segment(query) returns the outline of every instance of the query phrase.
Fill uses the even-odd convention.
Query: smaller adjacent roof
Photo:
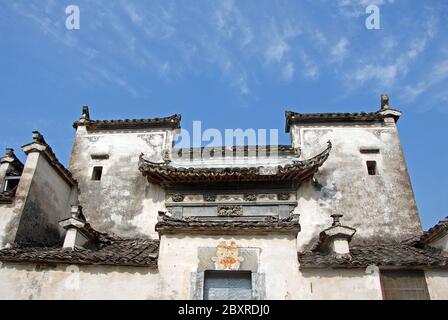
[[[158,128],[167,128],[176,129],[180,128],[181,114],[175,114],[167,117],[140,119],[100,120],[94,120],[90,119],[90,115],[88,107],[84,105],[82,115],[80,120],[74,122],[73,126],[75,129],[82,125],[87,127],[88,129],[95,130],[126,129]]]
[[[59,247],[50,248],[32,247],[16,247],[0,250],[0,261],[15,262],[42,263],[72,264],[95,265],[139,266],[157,268],[159,240],[132,239],[128,240],[121,240],[111,240],[94,249],[76,248],[72,250]]]
[[[23,164],[14,153],[14,149],[10,148],[6,148],[5,152],[5,156],[1,157],[0,158],[0,164],[3,163],[8,163],[12,166],[11,167],[7,173],[7,175],[12,176],[20,176],[23,170],[24,166]]]
[[[255,233],[276,233],[292,233],[297,234],[300,230],[300,225],[298,215],[291,215],[290,217],[283,219],[271,216],[266,217],[261,220],[248,220],[236,219],[231,217],[219,220],[191,218],[176,218],[169,216],[162,212],[160,212],[158,222],[155,228],[160,234],[169,233],[179,233],[183,232],[192,233],[216,233],[220,234],[237,233],[243,232],[246,233],[250,232]]]
[[[326,149],[315,157],[301,161],[293,161],[289,164],[276,166],[271,168],[262,166],[252,167],[204,167],[200,168],[173,166],[169,162],[159,163],[155,163],[148,160],[141,155],[139,165],[139,169],[149,182],[161,185],[165,185],[183,183],[220,182],[235,182],[278,181],[293,181],[297,182],[305,180],[313,175],[323,163],[327,160],[332,146],[330,140]]]
[[[448,268],[448,258],[443,256],[438,250],[433,250],[429,248],[424,249],[415,247],[411,244],[404,244],[365,245],[361,246],[354,246],[350,248],[350,255],[344,256],[339,256],[318,252],[311,252],[299,253],[299,258],[300,268],[364,268],[370,265],[374,265],[382,267],[417,267],[422,268],[426,267],[435,268]]]
[[[435,226],[431,228],[427,231],[421,236],[420,241],[423,244],[427,244],[431,242],[439,239],[447,234],[448,234],[448,216],[447,216],[436,224]]]

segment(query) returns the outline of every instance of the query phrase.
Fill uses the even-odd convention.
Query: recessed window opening
[[[2,191],[7,192],[12,192],[16,191],[18,185],[20,180],[20,177],[16,177],[15,176],[11,177],[6,177],[5,180],[4,187]]]
[[[369,176],[370,175],[376,175],[378,174],[377,170],[377,166],[376,161],[367,161],[366,163]]]
[[[429,295],[426,281],[424,271],[420,270],[382,270],[380,273],[380,277],[383,294],[383,299],[388,300],[429,300]]]
[[[206,271],[204,275],[204,300],[253,300],[252,289],[252,276],[250,271]]]
[[[361,153],[366,154],[376,154],[380,153],[380,150],[377,148],[361,148],[360,151]]]
[[[103,167],[99,166],[93,168],[92,179],[90,180],[96,181],[100,181],[102,177],[102,175]]]

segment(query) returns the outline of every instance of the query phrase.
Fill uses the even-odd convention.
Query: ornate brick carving
[[[255,201],[257,200],[257,196],[256,194],[248,193],[250,194],[245,194],[244,196],[244,200],[247,201]]]
[[[185,195],[181,194],[172,194],[172,196],[171,197],[173,202],[182,202],[184,201]]]
[[[217,195],[215,194],[205,194],[204,197],[204,201],[209,202],[215,202],[217,197]]]
[[[281,201],[285,201],[290,199],[290,194],[286,192],[281,192],[283,193],[278,193],[277,195],[277,199]]]
[[[218,216],[230,217],[237,216],[242,216],[242,206],[219,206],[217,210],[218,210]]]

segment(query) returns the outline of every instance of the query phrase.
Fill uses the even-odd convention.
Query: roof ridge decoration
[[[279,218],[275,216],[267,216],[261,220],[237,220],[232,218],[226,217],[220,220],[215,220],[199,219],[195,217],[189,217],[175,218],[166,214],[165,212],[159,212],[158,220],[155,229],[160,234],[185,232],[192,233],[199,233],[203,232],[212,233],[216,232],[220,234],[246,232],[261,233],[271,232],[288,233],[292,233],[296,235],[300,232],[301,228],[298,214],[293,214],[286,218]]]
[[[389,106],[389,97],[384,94],[381,97],[381,101],[380,110],[373,112],[361,112],[343,113],[339,112],[329,113],[301,113],[290,111],[285,111],[286,123],[285,131],[290,133],[290,127],[295,124],[300,123],[310,123],[333,122],[367,122],[384,121],[384,119],[391,117],[397,122],[401,115],[400,111]]]
[[[69,184],[73,186],[77,186],[77,181],[73,177],[71,173],[57,158],[51,147],[47,143],[41,133],[37,131],[33,131],[32,134],[33,142],[32,142],[21,147],[27,156],[30,152],[40,152],[46,157],[49,162],[57,171]]]
[[[90,117],[89,107],[84,105],[81,117],[78,121],[74,122],[73,126],[76,130],[80,126],[85,126],[89,129],[93,130],[122,129],[154,128],[163,128],[180,129],[181,114],[176,114],[166,117],[161,117],[141,119],[126,119],[104,120],[92,120]]]
[[[139,163],[139,170],[147,178],[150,183],[154,183],[160,185],[167,185],[179,183],[198,183],[207,181],[220,182],[237,182],[260,181],[289,181],[298,182],[303,181],[313,176],[328,158],[333,145],[328,140],[326,149],[317,155],[307,160],[296,160],[289,164],[276,166],[271,168],[266,166],[244,167],[214,167],[210,168],[176,167],[171,165],[170,162],[159,163],[155,163],[148,160],[141,153]]]

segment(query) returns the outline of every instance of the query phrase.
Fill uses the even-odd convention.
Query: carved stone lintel
[[[290,193],[286,192],[282,192],[277,194],[277,199],[280,201],[286,201],[290,199]]]
[[[247,201],[256,201],[257,199],[257,195],[255,194],[250,193],[248,194],[244,194],[244,200]]]
[[[242,216],[242,206],[219,206],[217,210],[218,212],[218,216],[226,217],[241,216]]]
[[[173,202],[182,202],[184,201],[185,195],[181,194],[172,194],[172,196],[171,197]]]
[[[215,194],[205,194],[204,197],[204,201],[207,202],[215,202],[217,197],[217,195]]]

